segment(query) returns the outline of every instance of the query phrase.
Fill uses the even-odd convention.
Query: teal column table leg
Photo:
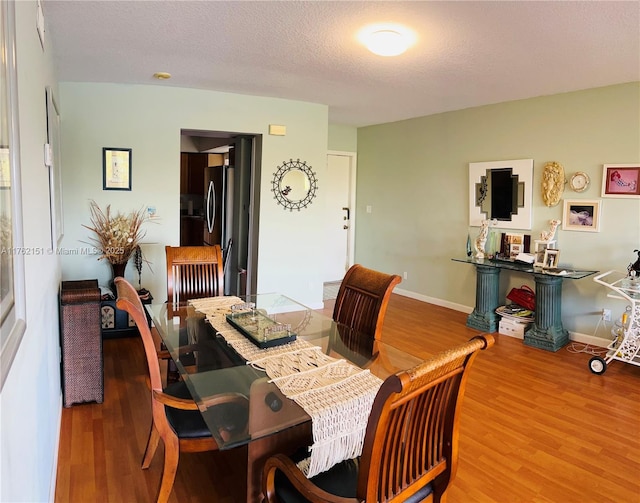
[[[468,317],[466,325],[479,330],[490,333],[498,331],[499,317],[495,311],[499,304],[499,285],[500,269],[495,267],[487,266],[476,264],[477,279],[476,290],[476,305],[474,310]]]
[[[556,351],[564,346],[569,342],[568,331],[563,328],[561,316],[562,277],[547,275],[535,274],[536,292],[536,302],[535,321],[531,328],[524,333],[524,344],[545,350]]]

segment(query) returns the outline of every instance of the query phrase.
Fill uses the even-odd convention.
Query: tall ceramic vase
[[[110,287],[115,297],[117,297],[117,293],[115,284],[114,279],[117,277],[125,277],[125,270],[127,265],[127,261],[123,263],[111,263],[112,273],[112,277],[110,283]]]

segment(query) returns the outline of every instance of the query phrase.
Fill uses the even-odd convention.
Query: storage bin
[[[101,296],[98,281],[94,280],[63,281],[60,290],[60,333],[61,355],[61,379],[64,408],[77,403],[92,402],[102,403],[104,395],[103,372],[103,360],[101,330],[100,307]]]
[[[521,323],[504,318],[502,318],[499,323],[499,328],[498,332],[503,335],[506,335],[522,339],[524,338],[524,334],[529,324],[527,323]]]

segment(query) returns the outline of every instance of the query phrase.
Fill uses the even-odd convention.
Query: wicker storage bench
[[[63,281],[61,285],[60,298],[60,332],[62,359],[61,365],[63,401],[64,408],[77,403],[90,402],[102,403],[104,394],[102,341],[101,334],[101,316],[100,312],[101,298],[97,280],[83,280],[79,281]]]

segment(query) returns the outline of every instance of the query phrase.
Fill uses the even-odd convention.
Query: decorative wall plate
[[[577,192],[581,192],[585,191],[588,187],[590,183],[590,178],[586,173],[582,172],[577,172],[570,178],[570,186],[573,191]]]

